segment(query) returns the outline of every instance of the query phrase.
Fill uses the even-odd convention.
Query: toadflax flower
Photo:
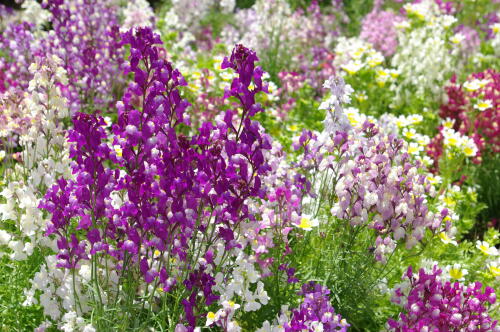
[[[388,330],[400,332],[407,331],[476,331],[481,332],[492,331],[496,332],[500,331],[498,321],[492,319],[488,313],[488,307],[496,303],[496,296],[494,290],[488,286],[484,288],[478,281],[467,286],[458,282],[445,281],[442,277],[442,271],[436,264],[428,270],[423,268],[414,274],[411,265],[404,274],[402,283],[395,286],[391,301],[401,306],[402,310],[397,319],[389,319],[387,323]]]
[[[345,84],[344,78],[332,76],[323,85],[325,89],[329,89],[331,94],[326,100],[322,102],[319,108],[321,110],[327,110],[327,114],[323,122],[326,132],[334,134],[338,131],[347,132],[351,127],[349,120],[342,108],[342,104],[349,103],[351,100],[350,96],[353,91],[352,87],[348,84]]]
[[[180,96],[179,86],[187,85],[181,73],[162,57],[160,37],[147,27],[130,30],[123,34],[121,44],[130,44],[130,58],[124,71],[133,73],[133,78],[121,101],[117,103],[118,121],[112,126],[112,136],[108,138],[106,121],[100,116],[78,112],[73,118],[74,127],[68,134],[74,179],[68,180],[61,178],[48,191],[40,206],[52,215],[45,234],[56,236],[58,248],[58,267],[72,270],[79,269],[90,260],[95,265],[96,259],[115,262],[118,271],[130,271],[142,277],[143,286],[156,285],[162,289],[162,295],[182,286],[185,295],[180,304],[185,314],[180,316],[179,325],[194,328],[197,324],[199,303],[209,306],[218,301],[230,301],[230,296],[222,300],[213,267],[221,263],[223,252],[231,254],[244,271],[238,271],[229,263],[219,266],[226,275],[233,271],[234,288],[229,290],[245,300],[245,311],[256,310],[268,301],[267,293],[258,282],[259,272],[247,273],[253,265],[242,252],[243,245],[238,238],[238,228],[250,218],[249,201],[253,198],[264,198],[266,192],[261,179],[269,170],[264,154],[271,148],[271,141],[258,122],[252,119],[255,114],[264,110],[255,100],[257,94],[267,90],[262,81],[263,70],[254,64],[258,61],[256,53],[242,45],[237,45],[230,56],[224,59],[221,67],[233,69],[236,74],[230,87],[226,89],[225,98],[233,97],[240,102],[235,104],[213,123],[206,121],[192,137],[185,137],[179,128],[190,124],[190,118],[186,111],[190,104]],[[257,289],[254,294],[241,286],[257,283]],[[201,238],[211,244],[200,247]],[[93,284],[100,282],[93,276]],[[237,322],[231,322],[231,326],[236,328]],[[115,196],[121,197],[118,203]]]

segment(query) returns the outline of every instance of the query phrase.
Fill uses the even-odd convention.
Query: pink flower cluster
[[[305,132],[298,143],[303,146],[305,151],[301,166],[305,168],[316,168],[320,171],[330,170],[336,175],[335,190],[338,200],[331,209],[331,213],[339,219],[348,220],[352,226],[368,225],[376,231],[377,236],[374,253],[377,260],[385,262],[387,256],[393,252],[398,240],[405,240],[407,248],[413,248],[424,236],[426,229],[434,230],[439,229],[448,213],[446,209],[435,213],[429,210],[427,200],[433,190],[423,174],[418,174],[420,163],[413,164],[408,153],[404,152],[403,141],[394,136],[379,132],[375,125],[367,121],[361,129],[354,129],[352,136],[338,131],[329,138],[326,144],[320,142],[321,138]],[[324,155],[319,151],[327,151],[328,155]]]
[[[402,20],[401,16],[391,11],[380,9],[380,3],[377,3],[374,8],[362,21],[362,28],[360,36],[363,39],[371,43],[375,49],[381,52],[386,57],[394,54],[398,45],[397,32],[394,24]]]
[[[488,307],[496,302],[496,296],[493,288],[487,287],[482,292],[482,285],[479,281],[466,286],[457,282],[444,281],[441,275],[443,271],[435,265],[430,272],[420,268],[418,274],[414,274],[411,265],[403,276],[403,283],[396,287],[392,298],[392,302],[402,305],[403,309],[397,320],[389,319],[388,324],[389,331],[401,332],[434,331],[438,332],[457,331],[468,331],[481,332],[492,331],[496,332],[500,331],[500,326],[488,314]]]

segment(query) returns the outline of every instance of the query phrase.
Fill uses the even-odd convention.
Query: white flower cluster
[[[15,14],[4,16],[0,22],[0,32],[9,24],[16,21],[33,23],[35,26],[39,27],[50,19],[51,15],[49,11],[43,9],[39,3],[35,0],[26,0],[22,1],[16,0],[17,3],[22,2],[21,6],[22,10],[20,11],[16,11]]]
[[[279,43],[281,49],[290,50],[292,38],[289,34],[295,24],[289,4],[284,0],[258,0],[250,10],[241,10],[236,13],[236,22],[246,22],[237,28],[242,30],[233,31],[228,29],[223,31],[222,38],[227,45],[232,45],[240,43],[252,49],[261,55],[268,49],[273,46],[275,42]]]
[[[62,176],[70,179],[71,175],[69,152],[62,120],[69,115],[66,98],[62,97],[59,84],[67,84],[66,72],[61,66],[62,60],[55,56],[42,60],[38,59],[29,68],[33,76],[23,100],[19,105],[31,120],[30,127],[20,137],[19,142],[22,148],[21,158],[22,162],[5,174],[9,183],[0,193],[6,201],[0,205],[0,222],[13,221],[17,227],[17,232],[8,232],[0,228],[0,246],[5,244],[10,250],[10,259],[15,260],[23,260],[32,254],[36,247],[47,247],[57,251],[55,241],[42,235],[47,221],[38,205],[46,190],[55,183],[56,179]],[[69,271],[58,269],[56,256],[47,256],[41,268],[31,281],[31,288],[25,291],[26,298],[24,305],[40,304],[43,308],[44,314],[54,320],[59,320],[64,314],[67,319],[61,319],[59,328],[70,332],[76,323],[80,330],[91,332],[92,326],[82,325],[66,314],[76,311],[84,312],[88,311],[87,300],[82,293],[82,282],[86,279],[82,276],[76,276],[75,282]],[[78,294],[75,299],[74,288]],[[75,307],[77,301],[79,306]]]
[[[82,283],[84,278],[76,274],[74,283],[77,295],[76,299],[75,297],[73,286],[73,274],[68,270],[64,270],[56,267],[57,259],[54,255],[45,257],[46,265],[42,265],[41,269],[35,275],[31,281],[32,287],[25,291],[26,301],[22,304],[28,306],[34,304],[40,304],[43,308],[44,314],[54,320],[58,320],[66,313],[78,310],[82,312],[88,312],[90,308],[86,305],[88,299],[82,290]],[[40,292],[39,301],[34,294]],[[78,297],[78,304],[75,302]]]
[[[51,18],[51,15],[49,11],[43,9],[37,1],[33,0],[27,0],[22,3],[23,12],[22,10],[21,15],[21,20],[34,23],[36,26],[40,26]]]
[[[61,120],[68,116],[66,101],[62,96],[58,83],[67,84],[66,72],[60,66],[62,61],[55,56],[42,63],[34,63],[29,67],[34,76],[30,82],[28,92],[19,107],[25,109],[24,113],[29,114],[32,124],[19,140],[22,148],[22,164],[17,164],[15,168],[6,173],[8,184],[0,193],[5,199],[5,203],[0,204],[0,221],[12,220],[16,222],[20,235],[11,234],[8,246],[12,251],[11,258],[15,260],[25,259],[32,254],[34,247],[38,245],[53,247],[53,243],[42,235],[46,221],[41,210],[37,208],[45,189],[51,186],[59,176],[71,177],[70,164],[63,126]]]
[[[402,76],[399,82],[391,87],[396,93],[396,98],[394,105],[400,105],[416,92],[417,96],[423,97],[426,91],[439,98],[441,94],[440,90],[444,82],[456,69],[456,54],[459,48],[450,41],[450,27],[457,20],[453,17],[441,14],[437,5],[431,0],[426,0],[416,4],[406,4],[405,8],[408,14],[408,20],[398,24],[399,31],[398,35],[399,47],[392,60],[392,64]]]
[[[123,9],[124,22],[122,23],[121,30],[126,31],[132,28],[137,27],[152,27],[154,20],[154,13],[149,3],[145,0],[133,0],[127,2],[127,7]]]
[[[444,138],[443,143],[444,147],[450,152],[458,152],[463,154],[468,157],[474,157],[478,153],[478,149],[473,139],[454,130],[451,126],[447,125],[447,123],[454,123],[447,120],[443,123],[445,124],[441,130],[441,134],[442,134]]]
[[[248,257],[242,252],[239,253],[234,262],[235,266],[230,277],[228,282],[224,282],[222,274],[217,274],[216,277],[217,287],[221,294],[220,303],[227,301],[231,301],[240,298],[244,311],[255,311],[260,309],[262,305],[266,305],[268,303],[269,297],[264,289],[264,284],[260,281],[261,275],[256,269],[254,260],[252,257]],[[255,292],[250,290],[256,284]]]
[[[384,57],[381,53],[374,49],[372,45],[358,37],[347,38],[345,37],[340,37],[337,42],[337,46],[335,48],[335,52],[336,56],[334,60],[334,65],[343,69],[348,74],[353,75],[363,69],[370,68],[374,68],[381,65],[384,61]]]

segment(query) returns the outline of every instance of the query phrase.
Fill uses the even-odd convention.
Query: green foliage
[[[478,197],[479,202],[480,202],[488,207],[482,211],[481,216],[482,223],[481,227],[483,231],[487,224],[495,220],[496,224],[490,225],[498,228],[500,221],[500,153],[487,153],[483,155],[483,159],[477,173],[477,182],[479,186]]]
[[[23,331],[28,331],[38,327],[43,320],[43,311],[39,305],[31,306],[24,306],[21,304],[25,301],[24,289],[30,288],[30,280],[39,269],[43,261],[44,254],[38,250],[25,261],[12,261],[6,255],[0,258],[0,332]]]
[[[379,295],[375,286],[378,280],[377,276],[383,272],[383,268],[377,266],[373,254],[369,249],[375,241],[373,234],[369,229],[362,227],[355,228],[345,224],[345,222],[337,220],[330,223],[319,236],[310,236],[306,245],[310,246],[309,255],[300,259],[308,279],[317,280],[328,287],[332,293],[333,306],[351,325],[354,330],[377,330],[381,327],[376,316],[374,304]]]
[[[362,20],[373,8],[373,0],[344,0],[343,3],[345,12],[349,18],[349,22],[345,25],[345,32],[346,36],[357,36],[361,30],[361,26]]]
[[[283,104],[291,98],[295,99],[295,104],[283,120],[278,118],[267,112],[260,113],[255,117],[264,127],[268,133],[279,141],[287,152],[292,152],[291,146],[293,136],[300,135],[303,129],[312,130],[322,130],[322,121],[325,116],[325,111],[318,109],[320,102],[309,97],[314,93],[314,89],[310,86],[306,84],[301,88],[291,94],[287,94],[286,99],[280,100],[279,104]],[[269,105],[269,107],[273,107],[266,94],[261,94],[258,101],[265,105]]]
[[[245,8],[249,8],[253,6],[255,4],[256,0],[236,0],[236,7],[239,8],[243,9]]]

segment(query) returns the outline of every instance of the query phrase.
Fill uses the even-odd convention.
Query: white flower
[[[408,146],[408,153],[413,155],[417,155],[424,150],[423,146],[418,143],[414,142],[411,142]]]
[[[487,267],[490,273],[497,278],[500,277],[500,260],[496,260],[496,261],[489,262],[487,265]]]
[[[450,238],[446,232],[442,232],[438,235],[441,241],[446,244],[452,244],[456,246],[458,245],[456,241],[452,238]]]
[[[82,331],[83,332],[96,332],[96,329],[90,324],[86,325],[85,325]]]
[[[491,101],[487,99],[488,100],[479,100],[474,106],[474,108],[480,111],[484,111],[492,107],[493,107],[493,105]]]
[[[378,197],[377,193],[373,192],[367,192],[369,193],[365,194],[364,201],[364,206],[367,208],[369,208],[378,202]]]
[[[463,281],[465,276],[469,273],[467,269],[463,269],[461,265],[457,263],[450,266],[446,266],[445,269],[448,273],[450,278],[459,281]]]
[[[477,241],[476,244],[476,248],[478,248],[482,253],[486,255],[496,256],[498,255],[498,251],[493,245],[493,247],[489,245],[490,244],[485,241]]]
[[[0,228],[0,245],[7,245],[11,239],[11,235],[7,232],[5,230],[1,230]]]
[[[465,38],[465,37],[462,33],[458,33],[456,34],[450,38],[450,41],[455,44],[458,44],[462,42]]]
[[[472,92],[484,87],[485,86],[488,84],[488,80],[483,80],[475,79],[471,81],[466,81],[463,85],[466,90],[470,92]]]
[[[313,227],[317,227],[319,225],[319,221],[317,219],[313,219],[311,216],[307,215],[302,215],[299,224],[295,224],[296,227],[303,229],[307,231],[308,231],[312,230]]]
[[[213,324],[216,318],[216,314],[212,312],[208,312],[207,314],[207,318],[205,326],[209,326]]]
[[[363,68],[364,64],[358,61],[350,61],[350,62],[346,64],[341,66],[342,69],[351,75],[355,74],[356,73]]]

